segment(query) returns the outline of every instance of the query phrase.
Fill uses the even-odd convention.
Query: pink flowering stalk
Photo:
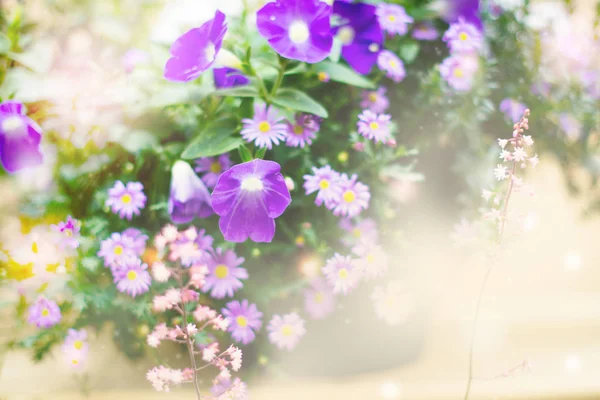
[[[212,237],[187,230],[179,233],[174,226],[166,226],[154,240],[158,253],[157,261],[152,264],[152,273],[159,282],[172,282],[174,287],[168,289],[162,294],[156,295],[153,300],[153,310],[157,313],[173,310],[181,316],[181,323],[175,326],[159,323],[147,337],[147,345],[156,348],[164,341],[171,341],[186,346],[190,360],[190,367],[182,370],[159,366],[148,371],[147,377],[156,391],[169,391],[173,384],[193,383],[198,400],[211,398],[218,399],[245,399],[246,385],[238,379],[232,379],[231,371],[238,371],[242,364],[242,350],[232,345],[221,351],[219,342],[215,341],[201,347],[196,344],[196,334],[205,331],[227,331],[231,321],[209,307],[198,303],[200,292],[209,290],[205,286],[209,278],[209,269],[206,265],[207,258],[201,257],[191,257],[185,252],[181,252],[180,243],[194,242],[201,236],[202,241],[212,247]],[[236,332],[239,341],[246,342],[254,332],[242,332],[241,329],[247,327],[258,330],[261,321],[254,321],[261,316],[257,310],[249,308],[243,313],[230,303],[228,313],[236,316]],[[197,372],[210,367],[215,368],[219,371],[213,381],[212,393],[218,397],[202,396]],[[229,257],[228,253],[214,252],[211,247],[204,250],[219,256]],[[191,304],[197,304],[193,312]],[[233,253],[233,261],[237,260]]]

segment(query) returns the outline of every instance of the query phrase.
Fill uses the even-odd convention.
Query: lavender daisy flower
[[[41,128],[31,119],[25,115],[24,109],[22,103],[10,100],[0,103],[0,161],[8,173],[12,173],[27,168],[42,164],[43,160],[43,156],[40,149],[40,144],[42,132]]]
[[[421,22],[415,26],[412,33],[412,37],[418,40],[427,41],[432,41],[438,39],[439,33],[431,22]]]
[[[148,266],[142,262],[139,258],[130,261],[117,271],[113,272],[114,278],[114,282],[118,290],[122,293],[126,293],[132,297],[148,292],[151,281],[150,273],[147,270]]]
[[[389,105],[389,100],[386,95],[387,89],[383,86],[374,91],[363,91],[361,94],[361,101],[360,106],[364,109],[368,109],[375,113],[383,113],[388,109]]]
[[[88,353],[87,351],[81,351],[70,349],[63,349],[63,354],[68,365],[75,369],[78,369],[82,367],[87,359]]]
[[[185,267],[190,267],[196,264],[202,264],[208,262],[211,258],[210,252],[212,251],[213,237],[204,233],[207,232],[203,229],[199,231],[194,227],[190,227],[173,243],[170,246],[170,250],[169,261],[179,261]]]
[[[269,341],[274,344],[280,349],[284,349],[291,351],[296,346],[300,339],[306,332],[304,325],[304,320],[296,313],[289,313],[282,316],[274,315],[267,327],[269,334]]]
[[[276,0],[265,5],[257,13],[257,27],[259,32],[277,53],[284,57],[309,63],[317,63],[326,58],[331,52],[333,37],[330,25],[330,20],[332,8],[324,2],[317,0]]]
[[[248,78],[239,70],[234,68],[224,67],[222,68],[217,68],[213,69],[213,73],[214,77],[215,87],[220,89],[241,86],[246,85],[250,82]]]
[[[140,215],[140,210],[144,208],[146,203],[146,197],[143,191],[143,185],[139,182],[128,182],[126,186],[120,181],[116,181],[113,187],[108,191],[109,197],[105,204],[107,207],[111,207],[112,212],[119,215],[120,218],[132,219],[133,215]]]
[[[196,164],[195,171],[199,173],[206,172],[201,178],[208,188],[214,188],[220,175],[231,167],[232,163],[228,154],[223,154],[218,157],[204,157],[195,161]]]
[[[369,205],[370,195],[368,186],[365,185],[360,182],[357,182],[357,175],[355,174],[349,178],[345,173],[340,176],[339,184],[341,195],[333,209],[333,214],[337,216],[343,215],[341,216],[353,217],[358,216],[362,210],[367,209]]]
[[[458,23],[452,24],[443,36],[443,41],[446,41],[452,53],[470,53],[478,51],[483,47],[483,36],[476,26],[464,21],[463,19],[460,19]]]
[[[81,222],[68,216],[65,222],[60,222],[56,225],[52,225],[52,229],[60,234],[59,241],[59,246],[63,249],[69,247],[75,249],[79,247],[80,230],[81,226]]]
[[[87,352],[88,348],[87,337],[87,332],[85,329],[77,330],[73,329],[69,329],[67,336],[63,344],[63,351],[72,351]]]
[[[469,91],[472,87],[474,82],[475,74],[478,68],[478,61],[475,57],[465,56],[452,56],[445,59],[439,67],[442,78],[444,78],[451,87],[458,91]]]
[[[105,266],[115,269],[119,269],[133,259],[137,258],[136,245],[133,239],[126,235],[118,233],[112,233],[110,237],[101,242],[101,250],[96,254],[104,259]]]
[[[396,82],[401,82],[405,78],[406,74],[405,70],[404,65],[401,59],[393,53],[387,50],[384,50],[379,53],[377,60],[378,65],[381,70],[386,72],[386,76]]]
[[[202,26],[190,30],[178,38],[173,44],[170,49],[172,57],[167,61],[164,72],[164,76],[167,80],[186,82],[195,79],[213,64],[222,45],[223,38],[227,30],[224,14],[217,10],[214,18],[206,22]]]
[[[208,190],[202,181],[195,173],[187,162],[177,160],[172,168],[172,174],[170,192],[170,196],[168,202],[168,210],[172,221],[178,224],[189,223],[196,217],[205,218],[213,214],[210,198]]]
[[[270,150],[273,144],[278,145],[280,141],[284,141],[286,137],[287,131],[286,125],[279,122],[284,118],[279,116],[274,107],[256,103],[254,106],[254,115],[252,119],[247,118],[242,120],[244,127],[241,131],[242,137],[249,142],[254,141],[255,145],[259,147],[266,147]]]
[[[209,274],[207,275],[205,284],[202,289],[205,293],[209,291],[212,298],[221,299],[225,297],[233,297],[235,291],[240,290],[243,286],[242,279],[248,279],[247,269],[239,267],[245,260],[243,257],[237,257],[234,251],[230,250],[223,251],[222,249],[217,249],[209,260],[208,263]]]
[[[391,4],[380,3],[377,7],[376,13],[379,23],[384,30],[391,34],[404,35],[408,32],[408,25],[414,21],[413,18],[408,15],[402,6]]]
[[[219,226],[226,240],[232,242],[243,242],[249,238],[255,242],[270,242],[275,234],[275,218],[281,216],[292,200],[283,176],[280,172],[281,166],[275,162],[257,159],[252,161],[236,165],[222,174],[212,194],[212,203],[215,213],[220,216]]]
[[[354,224],[351,219],[345,218],[340,221],[340,227],[350,234],[341,241],[348,246],[351,246],[358,243],[376,243],[378,239],[377,223],[372,218],[366,218]]]
[[[129,228],[122,232],[122,236],[127,236],[131,238],[133,242],[132,248],[138,256],[142,256],[146,249],[146,243],[148,239],[148,236],[143,234],[141,231],[135,228]]]
[[[307,145],[311,145],[313,140],[320,128],[320,124],[318,118],[309,114],[297,113],[295,117],[295,122],[293,123],[289,121],[286,122],[287,130],[286,145],[290,147],[299,147],[303,148]]]
[[[369,279],[377,278],[387,271],[388,267],[388,258],[386,254],[380,246],[369,242],[364,242],[355,247],[351,250],[359,257],[355,262],[357,270],[360,270],[362,275]]]
[[[522,116],[527,108],[527,106],[513,99],[509,98],[505,98],[500,104],[499,108],[505,115],[513,124],[519,122]]]
[[[330,209],[331,209],[334,203],[337,202],[341,195],[341,191],[338,183],[340,178],[340,174],[332,169],[329,165],[327,165],[321,168],[312,167],[313,175],[304,175],[305,182],[304,187],[307,195],[311,194],[318,191],[315,201],[316,206],[321,206],[325,201],[325,206]]]
[[[28,322],[35,325],[39,328],[49,328],[59,323],[62,317],[59,306],[53,301],[40,296],[33,305],[29,306],[29,311]]]
[[[335,253],[333,257],[326,261],[326,265],[321,269],[330,286],[333,286],[333,293],[341,293],[345,295],[350,291],[356,287],[361,277],[361,272],[355,265],[355,264],[351,257],[345,256]]]
[[[369,110],[365,110],[358,116],[359,120],[357,126],[359,134],[367,138],[376,142],[386,142],[391,138],[390,123],[391,116],[386,114],[377,114]]]
[[[382,47],[384,39],[383,32],[380,26],[377,18],[375,6],[363,3],[352,3],[336,0],[333,6],[333,13],[343,22],[337,29],[336,36],[343,44],[341,55],[354,70],[362,74],[368,74],[377,60],[378,55]]]
[[[261,319],[263,315],[257,308],[255,304],[249,304],[248,300],[244,299],[241,303],[238,301],[234,301],[227,303],[226,308],[222,308],[222,313],[230,322],[227,330],[232,334],[232,338],[236,341],[245,345],[251,343],[255,338],[255,331],[259,330],[262,324]]]
[[[304,291],[304,305],[306,311],[310,317],[316,320],[323,319],[333,312],[335,307],[335,297],[331,289],[323,278],[318,277],[311,281],[309,288]]]

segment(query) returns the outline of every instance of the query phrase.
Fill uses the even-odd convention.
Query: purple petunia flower
[[[322,277],[318,277],[310,282],[310,288],[307,288],[304,292],[304,306],[306,311],[310,317],[317,320],[319,319],[323,319],[333,312],[335,307],[335,297],[331,288]]]
[[[128,261],[122,268],[113,272],[114,282],[118,290],[123,293],[126,293],[132,297],[148,292],[151,281],[150,273],[147,270],[148,266],[138,258]]]
[[[387,89],[383,86],[374,91],[363,91],[361,94],[361,101],[360,106],[364,109],[368,109],[376,113],[382,113],[386,111],[389,106],[389,100],[386,95]]]
[[[150,56],[148,52],[136,48],[132,48],[126,52],[122,59],[122,63],[123,67],[127,73],[130,73],[139,65],[145,64],[150,62]]]
[[[291,202],[291,197],[280,170],[280,165],[272,161],[257,159],[252,161],[236,165],[222,174],[212,194],[212,203],[215,213],[220,216],[219,226],[226,240],[233,242],[243,242],[249,238],[255,242],[270,242],[275,234],[275,218],[281,216]]]
[[[245,345],[251,343],[255,338],[255,331],[259,330],[262,324],[261,319],[263,315],[257,308],[255,304],[249,304],[248,300],[244,299],[241,303],[238,301],[232,301],[226,304],[226,308],[222,308],[222,313],[230,322],[227,330],[232,334],[232,338],[236,341]]]
[[[59,306],[53,301],[40,296],[37,299],[35,303],[29,307],[28,322],[35,325],[39,328],[49,328],[59,323],[62,317]]]
[[[418,40],[428,41],[432,41],[438,39],[439,33],[431,22],[421,22],[415,26],[412,33],[412,37]]]
[[[401,82],[405,78],[406,74],[403,62],[398,56],[388,50],[384,50],[379,53],[377,60],[378,65],[380,69],[386,72],[386,76],[396,82]]]
[[[146,249],[146,243],[148,239],[148,236],[143,234],[140,230],[131,227],[122,232],[122,236],[127,236],[131,238],[133,242],[132,248],[138,256],[142,256]]]
[[[361,271],[357,268],[355,263],[350,256],[343,256],[335,252],[334,256],[327,260],[325,266],[321,269],[328,283],[333,289],[333,293],[341,293],[345,295],[357,286],[362,276]]]
[[[320,206],[324,203],[327,208],[331,209],[341,195],[341,191],[339,184],[340,174],[332,169],[329,165],[327,165],[321,168],[312,167],[313,175],[304,175],[305,182],[304,187],[307,195],[311,194],[318,191],[315,201],[316,206]]]
[[[300,339],[306,332],[304,325],[304,320],[296,313],[291,313],[280,316],[275,314],[267,326],[269,341],[274,344],[280,349],[284,349],[291,351],[296,346]]]
[[[443,0],[444,6],[442,12],[442,16],[445,21],[452,24],[462,18],[479,28],[481,28],[482,24],[480,16],[480,0]]]
[[[208,262],[211,258],[210,252],[212,251],[213,237],[205,234],[207,232],[203,229],[198,231],[195,227],[190,227],[182,233],[178,239],[170,245],[170,249],[169,260],[174,262],[179,261],[184,267],[190,267],[196,264],[200,264]]]
[[[477,52],[483,47],[483,36],[476,26],[467,22],[460,18],[459,22],[452,24],[443,36],[443,41],[446,41],[452,53],[457,54]]]
[[[239,267],[245,260],[243,257],[237,257],[234,251],[230,250],[223,251],[222,249],[217,249],[208,261],[208,267],[209,273],[206,278],[205,284],[202,289],[205,293],[210,291],[210,295],[214,298],[219,299],[226,297],[233,297],[235,291],[240,290],[243,286],[242,279],[248,279],[247,269]]]
[[[239,70],[234,68],[226,67],[221,68],[215,68],[213,71],[215,87],[220,89],[241,86],[246,85],[251,81]]]
[[[445,59],[439,67],[442,78],[444,78],[453,89],[460,91],[468,91],[472,88],[475,78],[475,74],[478,69],[478,61],[476,57],[470,56],[452,56]]]
[[[273,144],[278,145],[280,141],[284,141],[286,137],[287,131],[286,125],[280,122],[284,118],[279,116],[275,108],[264,104],[255,103],[254,108],[254,115],[252,119],[246,118],[242,120],[244,127],[241,131],[242,137],[249,142],[254,141],[255,145],[259,147],[265,147],[271,150]]]
[[[60,234],[59,241],[59,246],[63,249],[69,247],[75,249],[79,247],[80,230],[81,226],[81,222],[68,216],[65,222],[60,222],[56,225],[52,225],[52,229]]]
[[[340,177],[339,184],[341,195],[333,208],[333,214],[337,216],[355,217],[359,215],[363,209],[367,209],[369,205],[370,195],[368,186],[360,182],[357,182],[357,175],[355,174],[350,177],[343,173]]]
[[[336,36],[343,44],[341,55],[353,69],[362,74],[368,74],[376,62],[384,40],[383,32],[377,18],[375,6],[363,3],[349,3],[344,1],[336,0],[333,6],[333,13],[342,21],[341,25],[337,28]]]
[[[526,105],[515,100],[510,98],[505,98],[500,104],[499,108],[505,115],[513,124],[519,122],[527,107]]]
[[[144,208],[146,203],[146,197],[143,191],[143,185],[139,182],[128,182],[126,186],[120,181],[116,181],[113,187],[108,191],[109,197],[105,204],[107,207],[111,207],[112,212],[119,215],[120,218],[132,219],[133,215],[140,215],[140,210]]]
[[[12,173],[27,168],[39,165],[43,162],[43,156],[40,150],[40,145],[42,130],[32,119],[25,115],[24,109],[22,103],[10,100],[0,103],[0,161],[8,173]]]
[[[290,147],[299,147],[303,148],[307,145],[311,145],[313,140],[320,128],[320,123],[318,118],[310,114],[297,113],[295,117],[295,122],[293,123],[289,121],[286,122],[287,130],[286,145]]]
[[[377,114],[369,110],[365,110],[358,116],[359,120],[357,126],[359,134],[367,138],[376,142],[386,142],[391,138],[390,123],[391,116],[387,114]]]
[[[112,269],[117,269],[121,268],[130,261],[138,257],[136,250],[136,245],[134,240],[129,236],[118,233],[112,233],[110,237],[101,242],[101,248],[97,255],[104,258],[105,266],[109,267]]]
[[[210,194],[203,182],[196,174],[188,163],[184,161],[177,160],[172,168],[172,174],[170,192],[168,203],[168,210],[173,222],[179,224],[189,223],[196,217],[205,218],[213,214],[211,205]]]
[[[186,82],[195,79],[213,64],[221,47],[224,36],[227,30],[224,14],[217,10],[214,18],[206,22],[198,28],[191,29],[176,40],[170,48],[171,58],[167,61],[164,72],[164,76],[167,80]]]
[[[330,54],[333,42],[333,36],[330,25],[332,7],[319,0],[277,0],[266,4],[257,13],[257,27],[259,32],[277,53],[284,57],[309,63],[316,63],[322,61]]]
[[[380,26],[386,31],[391,34],[404,35],[408,32],[408,25],[414,21],[414,19],[408,15],[402,6],[391,4],[379,3],[376,12]]]
[[[223,154],[218,157],[204,157],[195,161],[196,164],[195,171],[199,173],[206,172],[201,178],[208,188],[214,188],[218,179],[222,173],[231,167],[232,163],[228,154]]]

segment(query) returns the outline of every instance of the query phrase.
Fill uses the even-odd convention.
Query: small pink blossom
[[[211,320],[215,318],[217,314],[216,311],[215,311],[210,308],[206,306],[198,305],[196,309],[193,313],[193,316],[196,321],[200,323],[206,320]]]

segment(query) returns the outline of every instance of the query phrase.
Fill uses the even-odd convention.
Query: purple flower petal
[[[43,156],[39,148],[42,132],[41,128],[35,122],[25,115],[22,104],[15,101],[8,101],[0,104],[0,160],[7,171],[12,173],[23,169],[41,164],[43,161]]]

